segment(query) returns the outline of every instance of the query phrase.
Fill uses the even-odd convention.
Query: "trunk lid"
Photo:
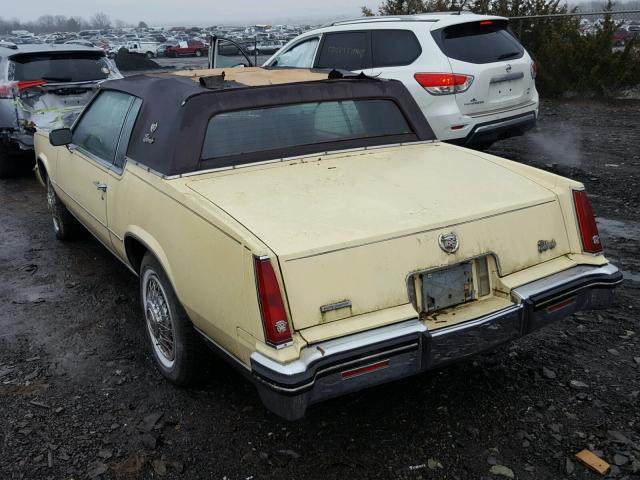
[[[514,35],[508,30],[506,21],[495,19],[458,24],[433,32],[436,42],[448,58],[453,73],[471,75],[475,78],[467,91],[455,94],[457,104],[461,112],[466,115],[476,115],[515,108],[533,102],[535,95],[535,84],[531,71],[531,59]]]
[[[541,186],[471,151],[437,143],[385,148],[221,172],[188,182],[189,187],[224,210],[251,231],[278,255],[294,327],[299,330],[326,322],[410,303],[406,280],[409,274],[418,270],[453,264],[491,252],[498,260],[501,274],[507,274],[567,253],[569,246],[561,210],[554,194]],[[448,255],[439,246],[438,236],[454,231],[460,240],[459,251]],[[352,302],[347,313],[321,312],[321,307],[346,301]],[[557,247],[540,254],[536,245],[539,239],[555,240]]]

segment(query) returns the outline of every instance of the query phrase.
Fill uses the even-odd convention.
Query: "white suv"
[[[392,17],[374,17],[338,22],[307,32],[292,40],[266,62],[265,67],[333,68],[400,80],[411,92],[439,139],[476,148],[486,148],[497,140],[521,134],[535,125],[539,101],[535,86],[536,66],[527,52],[508,28],[508,18],[461,13],[460,14],[439,13]]]

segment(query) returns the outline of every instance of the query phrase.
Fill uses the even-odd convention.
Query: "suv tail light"
[[[593,254],[601,253],[603,249],[600,239],[598,228],[595,219],[590,203],[587,197],[586,191],[582,190],[573,190],[573,196],[574,204],[581,238],[584,251]]]
[[[31,88],[38,87],[46,84],[47,82],[43,80],[29,80],[25,81],[16,81],[5,83],[0,83],[0,98],[6,99],[10,99],[14,98],[15,92],[20,93],[25,90]]]
[[[432,95],[445,95],[459,93],[466,91],[471,86],[474,77],[469,75],[445,73],[417,73],[413,76],[419,84]]]
[[[292,335],[287,318],[283,300],[277,279],[271,262],[269,258],[262,258],[254,257],[254,264],[259,301],[266,342],[277,348],[285,346],[292,341]]]
[[[537,64],[534,62],[532,62],[531,65],[531,75],[534,80],[537,76]]]
[[[41,80],[28,80],[24,81],[18,81],[16,85],[17,89],[21,92],[29,88],[31,88],[45,85],[47,81]]]

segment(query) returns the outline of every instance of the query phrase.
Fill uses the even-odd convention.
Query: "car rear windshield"
[[[52,82],[80,82],[106,79],[110,72],[104,54],[97,52],[73,52],[53,53],[46,52],[40,53],[16,55],[11,57],[9,77],[13,80],[44,80]]]
[[[227,112],[216,115],[209,121],[202,153],[202,159],[207,160],[275,150],[291,149],[293,157],[296,147],[325,144],[351,140],[366,139],[412,134],[413,132],[400,109],[393,101],[382,99],[368,99],[316,102]]]
[[[522,57],[524,53],[524,49],[516,38],[508,29],[506,21],[494,20],[483,21],[467,23],[450,26],[432,33],[435,40],[444,54],[451,58],[474,64],[483,64],[510,60]]]

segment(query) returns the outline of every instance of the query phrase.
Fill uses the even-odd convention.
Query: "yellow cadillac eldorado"
[[[254,382],[266,407],[288,420],[302,417],[310,404],[445,365],[505,343],[581,310],[608,307],[623,275],[605,258],[590,204],[580,183],[497,157],[436,141],[429,124],[404,86],[400,82],[298,70],[237,69],[224,75],[221,71],[133,77],[105,82],[71,128],[35,134],[38,174],[45,185],[55,233],[60,240],[71,240],[84,226],[138,277],[149,347],[162,375],[179,386],[191,383],[201,369],[202,345],[212,347]]]

